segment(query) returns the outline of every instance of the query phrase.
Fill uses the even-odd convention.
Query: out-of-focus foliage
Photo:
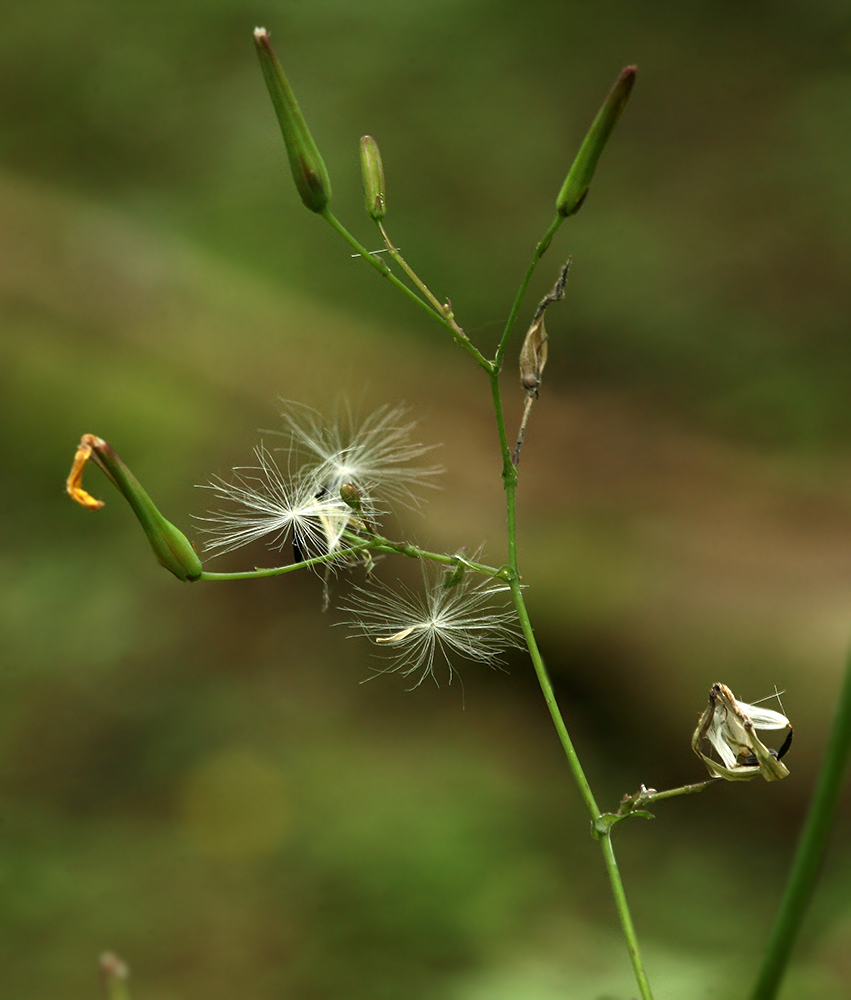
[[[622,64],[639,63],[639,83],[579,217],[568,222],[530,294],[529,313],[569,251],[574,255],[567,300],[552,317],[546,380],[523,451],[521,497],[524,581],[567,716],[607,804],[644,782],[658,787],[701,777],[687,742],[712,681],[723,680],[750,702],[778,684],[798,733],[783,787],[723,788],[660,808],[658,821],[617,830],[623,867],[659,996],[741,996],[760,947],[812,778],[851,614],[851,517],[848,512],[848,297],[851,17],[841,3],[635,4],[445,2],[268,4],[152,2],[137,5],[6,1],[0,14],[0,411],[2,415],[0,641],[0,911],[3,997],[93,997],[97,954],[110,947],[130,962],[137,997],[565,997],[632,996],[629,973],[590,836],[523,657],[506,674],[463,671],[466,686],[405,696],[392,678],[366,683],[368,650],[328,626],[315,577],[226,585],[179,585],[157,566],[117,494],[92,469],[86,483],[108,506],[92,516],[65,499],[61,485],[81,432],[99,433],[121,452],[165,514],[189,533],[207,498],[192,485],[249,459],[256,427],[274,427],[276,395],[332,409],[343,395],[362,408],[406,398],[420,415],[420,439],[444,442],[445,486],[426,519],[408,519],[406,529],[436,547],[478,546],[500,560],[501,492],[484,387],[457,348],[362,268],[302,206],[292,187],[250,37],[257,19],[268,27],[332,174],[336,211],[357,229],[362,210],[357,140],[368,131],[382,144],[391,234],[479,343],[491,344],[584,129]],[[788,995],[839,999],[847,983],[848,860],[834,857]],[[273,560],[260,549],[214,563],[239,569]]]

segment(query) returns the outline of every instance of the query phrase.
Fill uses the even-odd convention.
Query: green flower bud
[[[578,211],[587,195],[599,158],[627,102],[634,84],[637,72],[637,66],[629,66],[623,69],[588,131],[561,189],[556,202],[557,212],[566,218]]]
[[[375,140],[370,136],[363,136],[360,141],[361,164],[365,199],[365,206],[367,214],[370,218],[377,222],[382,220],[385,214],[385,185],[383,167],[379,149]]]
[[[128,502],[141,525],[159,562],[179,579],[186,582],[197,580],[202,572],[201,560],[184,534],[161,515],[146,492],[107,442],[91,434],[84,434],[81,440],[66,485],[67,492],[75,501],[90,510],[100,510],[105,502],[97,500],[82,488],[82,473],[89,459],[93,460],[116,486]]]
[[[319,213],[325,209],[331,198],[330,180],[322,158],[307,126],[285,74],[272,49],[268,33],[265,28],[256,28],[254,32],[255,43],[267,87],[280,125],[296,187],[303,202],[309,210]]]
[[[341,498],[353,511],[360,512],[361,508],[361,501],[360,494],[356,486],[350,482],[346,482],[341,485],[339,490]]]

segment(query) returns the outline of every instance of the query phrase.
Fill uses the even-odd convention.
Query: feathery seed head
[[[456,671],[455,659],[467,659],[495,666],[501,662],[500,655],[506,648],[521,645],[515,610],[505,605],[505,588],[490,581],[477,581],[467,574],[451,587],[445,587],[443,575],[437,575],[423,567],[424,593],[415,593],[400,583],[395,589],[375,580],[369,587],[357,587],[342,609],[351,614],[351,634],[365,636],[381,647],[390,661],[385,667],[376,669],[377,673],[396,672],[413,679],[412,687],[417,687],[429,678],[438,683],[437,670],[447,667],[450,684]]]
[[[292,405],[284,412],[286,447],[275,449],[288,455],[285,469],[264,444],[255,449],[256,465],[236,468],[231,482],[216,476],[207,486],[226,507],[200,519],[209,537],[206,549],[221,554],[263,538],[271,549],[279,550],[291,539],[298,560],[331,554],[345,546],[343,536],[347,531],[362,532],[377,521],[385,500],[397,500],[412,506],[416,503],[415,488],[430,482],[439,469],[418,467],[410,463],[430,449],[409,441],[414,422],[404,420],[405,409],[384,406],[358,424],[349,414],[345,421],[330,422],[311,409]]]
[[[343,532],[354,514],[341,498],[326,491],[318,494],[313,476],[300,474],[285,475],[269,451],[261,444],[254,450],[257,465],[235,468],[232,482],[216,477],[206,486],[229,508],[200,519],[210,525],[203,529],[210,537],[205,550],[222,554],[264,538],[269,548],[279,550],[291,539],[295,539],[306,558],[326,554],[338,547]]]
[[[360,422],[348,411],[333,422],[307,407],[290,406],[282,414],[285,424],[285,433],[289,438],[288,449],[299,455],[319,486],[336,495],[344,484],[351,484],[356,490],[365,509],[379,501],[397,502],[410,507],[418,506],[417,489],[423,486],[434,486],[434,478],[442,470],[437,466],[416,466],[414,462],[432,449],[409,440],[416,422],[408,419],[406,407],[384,405]]]

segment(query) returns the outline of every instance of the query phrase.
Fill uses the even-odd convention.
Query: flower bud
[[[266,28],[256,28],[254,32],[255,43],[266,83],[279,123],[284,140],[295,184],[303,202],[309,210],[319,213],[325,209],[331,198],[330,180],[322,158],[307,126],[285,74],[272,49]]]
[[[188,582],[197,580],[203,572],[200,559],[185,535],[163,517],[139,483],[106,441],[87,433],[82,438],[66,483],[66,491],[77,502],[91,510],[100,510],[105,502],[97,500],[82,488],[82,472],[90,458],[95,462],[125,497],[145,532],[159,562],[179,579]]]
[[[340,485],[339,491],[341,499],[353,510],[356,512],[361,512],[361,501],[360,494],[354,483],[346,482]]]
[[[371,136],[363,136],[360,141],[361,164],[365,199],[365,206],[367,215],[376,222],[381,221],[385,214],[385,184],[383,168],[380,152],[376,142]]]
[[[578,211],[587,195],[598,161],[613,129],[625,107],[635,81],[637,66],[629,66],[623,69],[588,131],[557,198],[556,205],[559,215],[566,217]]]

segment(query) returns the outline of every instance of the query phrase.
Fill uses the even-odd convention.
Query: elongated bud
[[[202,572],[201,560],[184,534],[161,515],[146,492],[106,441],[90,434],[85,434],[82,438],[66,483],[66,491],[77,502],[88,509],[97,511],[104,506],[104,502],[94,499],[82,486],[82,473],[90,458],[95,462],[125,497],[141,525],[159,562],[180,580],[190,582],[198,579]]]
[[[330,180],[322,158],[307,126],[286,76],[272,49],[268,33],[265,28],[256,28],[254,32],[255,43],[264,77],[282,132],[295,184],[303,202],[308,209],[318,213],[324,210],[331,198]]]
[[[637,72],[637,66],[627,66],[621,73],[599,111],[587,134],[573,163],[557,198],[556,205],[558,213],[566,218],[579,210],[587,194],[599,159],[612,131],[626,104],[634,84]]]
[[[379,149],[373,137],[369,136],[363,136],[360,141],[360,151],[366,213],[372,219],[377,222],[383,220],[385,213],[385,184],[383,166]]]

